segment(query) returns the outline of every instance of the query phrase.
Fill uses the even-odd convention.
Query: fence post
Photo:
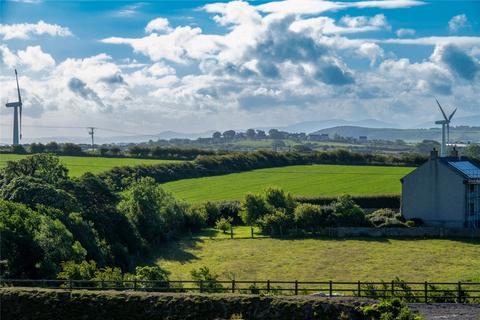
[[[251,226],[251,238],[254,238],[254,235],[253,226]]]
[[[393,298],[395,295],[394,280],[392,280],[391,283],[391,294]]]
[[[361,297],[361,283],[359,280],[357,284],[358,288],[358,296]]]
[[[73,286],[72,283],[72,279],[70,279],[69,282],[69,287],[71,291]]]
[[[423,302],[428,303],[428,283],[429,282],[425,281],[424,288],[424,299],[425,301]]]
[[[199,288],[201,294],[203,291],[203,282],[201,279],[199,282]]]
[[[329,282],[329,296],[332,297],[333,295],[333,283],[331,279]]]
[[[270,290],[270,280],[267,280],[267,291],[269,294]]]
[[[458,297],[457,301],[458,303],[462,303],[462,292],[461,283],[459,280],[458,285]]]
[[[134,278],[134,291],[138,290],[137,289],[137,280],[138,279]]]
[[[104,281],[102,278],[101,283],[101,287],[103,290],[105,286],[104,285]]]
[[[233,226],[230,226],[230,236],[232,240],[234,237],[233,230]]]
[[[232,279],[232,283],[231,285],[232,287],[231,288],[233,294],[235,291],[235,279]]]
[[[298,280],[295,280],[295,292],[294,290],[296,296],[297,294],[298,296]]]

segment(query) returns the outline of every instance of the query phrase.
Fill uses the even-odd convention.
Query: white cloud
[[[371,41],[379,43],[401,44],[408,45],[427,45],[431,46],[438,45],[444,45],[451,44],[459,46],[463,46],[467,47],[476,46],[480,45],[480,37],[468,36],[444,36],[446,37],[438,36],[432,36],[430,37],[415,38],[403,39],[397,39],[375,40],[369,40]]]
[[[18,61],[18,57],[5,45],[0,45],[0,52],[3,64],[9,68],[13,68],[17,65]]]
[[[307,31],[313,33],[319,33],[327,35],[336,34],[347,34],[367,32],[377,31],[390,28],[383,14],[379,14],[372,17],[360,16],[353,17],[349,16],[345,16],[340,19],[340,23],[337,25],[334,19],[327,17],[319,17],[307,19],[298,19],[290,25],[290,30],[297,32],[303,32]]]
[[[164,18],[157,18],[155,19],[150,21],[145,28],[145,32],[150,33],[155,32],[153,31],[167,32],[171,31],[171,28],[169,27],[169,23],[168,19]]]
[[[468,20],[466,15],[465,14],[462,14],[452,17],[448,24],[450,32],[455,33],[459,31],[460,29],[465,28],[468,24]]]
[[[43,52],[40,46],[30,46],[23,50],[19,50],[17,54],[20,62],[30,67],[30,69],[34,71],[38,71],[55,66],[55,61],[51,55]]]
[[[357,49],[357,53],[362,56],[369,58],[371,62],[371,67],[375,64],[377,60],[384,57],[384,50],[376,44],[367,42],[362,44],[361,44],[359,48]]]
[[[350,8],[376,8],[387,9],[404,8],[422,5],[424,5],[425,1],[401,0],[391,0],[369,1],[347,2],[337,2],[318,0],[283,0],[285,1],[269,2],[255,7],[262,12],[284,14],[320,14],[329,11],[335,11]]]
[[[191,59],[200,59],[218,52],[221,36],[207,35],[203,35],[201,28],[193,28],[189,26],[182,26],[174,29],[170,32],[165,34],[160,34],[152,33],[145,37],[136,39],[134,38],[126,38],[114,37],[103,39],[100,42],[112,44],[126,44],[131,45],[135,52],[141,53],[147,56],[154,61],[158,61],[164,59],[179,63],[186,63]]]
[[[144,3],[133,3],[135,4],[127,5],[118,10],[113,13],[114,16],[128,18],[126,17],[131,17],[137,14],[139,9],[142,7],[143,7]]]
[[[42,35],[46,34],[52,36],[59,36],[61,37],[72,36],[71,32],[68,28],[55,24],[51,24],[40,21],[35,24],[28,23],[10,24],[0,24],[0,33],[3,37],[3,40],[20,39],[29,39],[33,35]]]
[[[2,57],[3,64],[9,68],[14,68],[21,65],[27,66],[30,70],[34,71],[38,71],[46,69],[55,66],[55,61],[51,55],[42,51],[42,48],[39,46],[29,46],[24,50],[18,50],[16,54],[9,49],[6,45],[0,45],[0,53]]]
[[[405,28],[401,28],[396,31],[396,35],[399,37],[413,36],[417,33],[416,32],[414,29]]]
[[[42,2],[42,0],[10,0],[10,1],[22,3],[26,3],[37,4]]]

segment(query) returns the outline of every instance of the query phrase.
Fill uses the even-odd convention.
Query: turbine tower
[[[20,141],[21,137],[21,132],[22,110],[22,103],[18,79],[17,71],[15,68],[15,73],[17,88],[18,97],[18,101],[16,102],[7,103],[6,106],[8,108],[14,108],[13,129],[13,145],[18,145]]]
[[[457,111],[456,107],[454,110],[447,118],[447,116],[437,99],[435,99],[438,106],[444,118],[444,120],[440,120],[435,122],[435,124],[441,124],[442,126],[442,138],[441,151],[440,153],[441,157],[445,157],[447,152],[447,145],[449,142],[449,127],[451,120],[456,112]]]

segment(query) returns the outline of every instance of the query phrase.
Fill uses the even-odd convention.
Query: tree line
[[[51,153],[56,155],[77,156],[93,156],[98,155],[108,157],[126,157],[147,158],[160,159],[183,160],[192,160],[201,155],[214,155],[219,153],[214,151],[197,148],[187,148],[171,147],[167,146],[163,147],[157,146],[152,147],[141,145],[134,145],[124,149],[117,146],[101,146],[97,148],[98,152],[88,151],[78,144],[70,143],[64,143],[50,142],[45,144],[39,143],[32,143],[28,145],[15,145],[2,148],[1,152],[8,153],[23,154]]]
[[[148,165],[141,165],[133,167],[117,167],[100,174],[100,177],[119,190],[126,188],[131,182],[143,177],[150,177],[159,183],[163,183],[183,179],[220,175],[257,169],[296,165],[321,164],[366,165],[418,166],[427,160],[426,156],[415,154],[388,155],[356,153],[343,150],[334,150],[336,151],[316,152],[308,153],[263,151],[236,153],[231,153],[220,155],[197,156],[195,160],[190,162],[172,163]]]

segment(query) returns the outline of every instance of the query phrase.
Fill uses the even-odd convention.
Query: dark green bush
[[[358,205],[362,208],[385,208],[397,210],[400,208],[401,197],[398,195],[376,195],[372,196],[351,196],[352,200]],[[330,205],[337,200],[337,197],[330,197],[321,196],[317,197],[295,197],[295,201],[302,203],[306,203],[324,206]]]

